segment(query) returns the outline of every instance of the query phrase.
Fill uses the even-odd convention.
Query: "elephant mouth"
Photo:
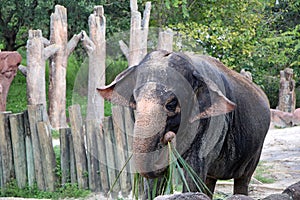
[[[169,131],[170,132],[165,133],[158,143],[156,150],[148,153],[137,153],[134,155],[134,159],[136,163],[137,170],[143,177],[152,179],[155,178],[163,176],[167,169],[170,163],[170,159],[169,156],[170,154],[168,146],[168,142],[170,142],[174,145],[176,145],[176,141],[175,136],[177,135],[173,132]]]

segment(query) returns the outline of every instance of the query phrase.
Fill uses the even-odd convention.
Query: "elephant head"
[[[140,64],[129,68],[117,76],[115,80],[109,85],[98,89],[98,91],[103,98],[110,101],[114,104],[125,106],[129,106],[136,110],[134,131],[133,148],[135,167],[139,173],[148,178],[154,178],[162,175],[168,165],[168,155],[166,143],[175,137],[178,141],[178,135],[181,134],[180,140],[193,140],[192,136],[186,135],[192,128],[201,119],[223,114],[232,111],[236,105],[225,97],[214,82],[208,79],[197,72],[187,56],[180,54],[172,53],[164,51],[156,51],[147,55]]]

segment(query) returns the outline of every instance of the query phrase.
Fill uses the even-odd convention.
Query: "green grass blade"
[[[177,151],[172,145],[172,151],[177,159],[178,159],[178,161],[183,167],[191,178],[199,191],[203,192],[206,191],[212,194],[211,192],[205,184],[200,178],[197,174],[186,162]],[[181,172],[180,174],[182,177],[184,183],[187,188],[188,188],[187,182],[186,181],[183,174],[183,177]]]
[[[129,162],[133,155],[132,153],[126,161],[122,168],[118,174],[115,180],[108,193],[108,196],[112,191],[119,178],[121,174],[122,173]]]

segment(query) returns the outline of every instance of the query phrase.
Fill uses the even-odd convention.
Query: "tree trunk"
[[[52,127],[56,129],[68,127],[66,121],[66,82],[67,60],[68,56],[67,55],[67,10],[63,6],[55,5],[55,12],[51,16],[51,25],[50,27],[51,31],[50,40],[51,44],[56,44],[60,46],[59,51],[52,57],[50,64],[50,75],[49,98],[49,116]]]
[[[106,28],[106,20],[104,14],[104,10],[102,6],[96,6],[94,9],[94,14],[91,14],[89,18],[90,39],[93,44],[93,50],[88,51],[89,57],[89,70],[88,91],[88,95],[87,116],[87,120],[95,120],[99,122],[104,116],[104,100],[97,92],[96,88],[105,85],[105,70],[106,48],[105,34]]]
[[[55,12],[51,16],[51,22],[50,31],[51,31],[50,38],[50,43],[59,46],[60,48],[52,58],[50,62],[50,72],[49,101],[49,116],[51,124],[54,129],[64,128],[68,127],[66,120],[66,79],[67,65],[68,57],[74,49],[81,38],[83,34],[79,33],[78,35],[75,34],[73,38],[68,42],[67,25],[67,11],[65,7],[56,4],[55,8]]]

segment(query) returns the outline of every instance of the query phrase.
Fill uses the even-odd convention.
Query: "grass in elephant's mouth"
[[[169,155],[169,165],[167,171],[161,179],[164,181],[159,181],[159,178],[153,179],[153,187],[151,191],[147,190],[148,197],[152,197],[153,198],[160,195],[172,194],[175,192],[176,186],[182,187],[183,185],[189,192],[190,190],[184,172],[188,175],[195,184],[198,190],[203,192],[206,191],[210,192],[203,181],[199,177],[196,173],[180,155],[170,142],[168,143]],[[144,178],[138,173],[134,174],[133,193],[133,199],[138,199],[144,192]],[[125,168],[132,156],[132,154],[123,167],[123,169]],[[148,188],[149,186],[149,180],[147,179],[145,183]],[[121,170],[115,182],[117,182],[119,176],[123,170]],[[182,185],[179,183],[182,182]],[[115,183],[111,188],[112,189]]]

